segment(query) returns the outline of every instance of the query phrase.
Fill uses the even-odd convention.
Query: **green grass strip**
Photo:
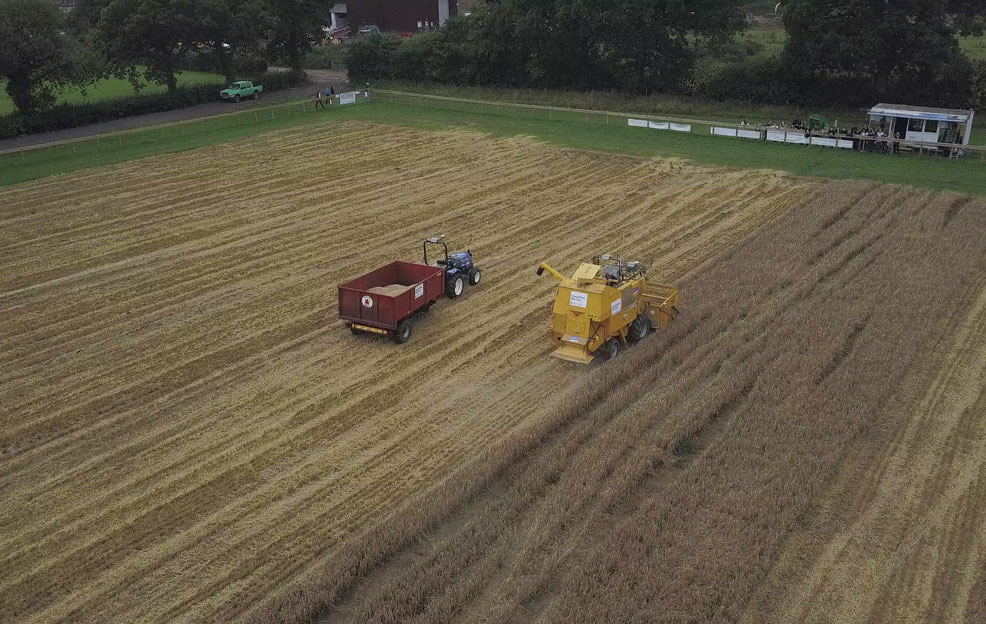
[[[986,196],[986,167],[982,161],[970,159],[954,160],[928,156],[867,154],[809,146],[774,144],[710,136],[702,133],[683,134],[626,127],[626,119],[589,113],[578,113],[378,95],[375,102],[314,113],[307,101],[182,124],[176,124],[0,156],[0,186],[71,171],[249,138],[257,134],[302,125],[358,120],[431,130],[465,128],[499,137],[530,136],[563,147],[613,152],[648,157],[675,157],[718,166],[777,170],[799,175],[846,179],[861,179]]]

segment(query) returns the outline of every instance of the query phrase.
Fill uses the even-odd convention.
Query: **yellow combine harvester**
[[[552,337],[561,345],[551,355],[564,360],[584,364],[591,362],[597,353],[608,359],[616,357],[626,344],[641,341],[652,329],[667,327],[677,313],[678,290],[670,285],[647,283],[646,268],[638,262],[624,263],[607,255],[593,258],[593,264],[581,264],[572,277],[567,278],[546,263],[541,263],[537,272],[540,276],[546,270],[561,282],[554,303],[551,324]]]

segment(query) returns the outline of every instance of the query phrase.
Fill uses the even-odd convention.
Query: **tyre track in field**
[[[948,332],[934,346],[927,361],[922,363],[905,385],[915,388],[915,402],[905,415],[896,438],[873,461],[851,464],[822,504],[827,519],[844,514],[852,520],[834,523],[833,530],[811,547],[818,550],[800,582],[783,593],[775,608],[754,610],[745,621],[793,622],[854,621],[883,622],[965,622],[972,592],[983,576],[986,552],[986,396],[986,277],[970,285]],[[785,555],[803,557],[804,542],[798,540]],[[779,569],[790,580],[792,563],[788,558]]]
[[[457,550],[462,544],[451,539],[456,533],[479,534],[487,547],[463,557],[466,566],[455,574],[455,587],[422,587],[422,595],[448,594],[434,601],[446,607],[454,603],[456,621],[531,621],[554,600],[567,570],[564,561],[596,543],[585,535],[604,530],[593,524],[614,524],[611,508],[656,463],[670,465],[675,459],[662,451],[674,437],[676,422],[701,422],[700,430],[710,427],[714,404],[733,404],[729,410],[741,411],[755,378],[735,379],[732,372],[749,360],[760,362],[751,368],[758,371],[773,357],[763,351],[763,344],[782,313],[809,305],[801,302],[815,289],[839,295],[834,283],[817,289],[811,281],[801,287],[777,294],[767,302],[749,302],[749,310],[730,319],[723,319],[714,339],[695,350],[679,353],[674,342],[653,353],[653,359],[675,360],[674,371],[688,371],[686,375],[668,376],[666,369],[641,362],[633,376],[623,381],[625,386],[636,388],[679,388],[684,395],[714,397],[675,414],[673,419],[650,421],[646,412],[661,409],[672,390],[643,392],[589,431],[577,426],[523,460],[492,489],[508,488],[529,472],[545,473],[537,458],[556,457],[551,470],[563,475],[575,464],[572,477],[583,484],[576,487],[564,480],[549,480],[549,489],[521,499],[525,506],[516,510],[517,517],[503,517],[498,494],[488,494],[460,514],[470,518],[497,517],[498,529],[508,528],[493,539],[481,529],[453,520],[451,534],[428,540],[385,567],[388,584],[374,577],[325,621],[342,622],[386,619],[388,597],[396,595],[398,603],[413,604],[414,585],[430,575],[422,569],[430,563],[443,566],[459,564]],[[858,269],[856,260],[846,261],[842,247],[822,237],[812,242],[820,249],[816,258],[838,275]],[[891,211],[901,207],[890,190],[871,213],[879,217],[849,224],[848,232],[883,229]],[[441,621],[441,606],[421,610],[420,621]],[[516,609],[536,598],[539,608]],[[847,241],[839,227],[835,240]],[[703,323],[686,317],[680,323]],[[567,447],[563,453],[556,451],[555,444]],[[909,200],[921,204],[926,196]],[[735,345],[735,349],[723,349],[723,344]],[[627,439],[634,440],[631,447],[624,446]],[[577,500],[571,495],[582,487]],[[588,413],[586,419],[599,417]]]
[[[474,448],[502,437],[551,404],[543,389],[565,387],[581,378],[543,355],[551,349],[543,335],[553,283],[533,277],[533,267],[544,258],[566,267],[605,249],[656,261],[671,278],[714,256],[813,191],[780,177],[555,150],[519,140],[491,140],[467,134],[401,131],[401,149],[393,146],[394,131],[354,123],[309,133],[278,133],[254,144],[219,147],[112,167],[75,194],[56,190],[86,177],[84,173],[3,190],[18,232],[0,243],[12,272],[0,272],[0,305],[15,331],[0,344],[6,372],[0,382],[7,447],[0,470],[3,515],[0,593],[12,612],[36,621],[123,619],[229,619],[348,539],[394,511],[407,498],[469,460]],[[335,283],[394,257],[415,257],[420,239],[438,231],[471,246],[487,275],[482,287],[418,320],[414,342],[403,350],[380,340],[350,337],[334,317]],[[204,185],[230,189],[230,207],[209,205]],[[176,199],[136,204],[152,188],[167,189]],[[32,205],[44,196],[50,208],[31,215]],[[615,232],[596,227],[600,218],[618,223]],[[139,173],[139,187],[120,181]],[[45,261],[31,265],[40,248]],[[274,151],[262,164],[254,156]]]

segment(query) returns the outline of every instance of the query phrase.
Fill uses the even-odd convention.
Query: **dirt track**
[[[347,78],[345,72],[325,70],[307,70],[310,85],[285,89],[265,94],[260,101],[245,100],[237,104],[226,102],[214,102],[184,107],[168,111],[138,115],[67,129],[20,136],[10,139],[0,140],[0,152],[25,148],[126,130],[226,114],[246,109],[267,106],[273,103],[292,101],[311,97],[315,92],[331,85],[338,90],[345,85]]]
[[[213,147],[0,189],[0,313],[5,321],[0,351],[0,600],[8,617],[24,621],[234,620],[318,563],[349,537],[363,532],[482,449],[544,413],[558,392],[581,382],[586,372],[547,357],[546,319],[554,283],[533,273],[537,262],[546,259],[565,271],[595,252],[614,251],[657,264],[670,280],[696,268],[814,192],[813,186],[781,176],[556,150],[521,140],[495,140],[464,133],[429,133],[354,124],[260,136],[243,145]],[[413,342],[401,348],[383,339],[350,336],[335,316],[335,284],[384,262],[418,257],[421,238],[439,233],[473,251],[484,272],[483,285],[415,322]]]

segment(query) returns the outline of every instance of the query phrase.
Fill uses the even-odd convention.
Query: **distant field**
[[[788,37],[780,21],[766,23],[760,22],[736,36],[738,41],[747,41],[752,42],[762,47],[762,56],[775,56],[781,53]],[[969,58],[975,60],[986,60],[986,37],[958,37],[959,45]]]
[[[58,96],[57,103],[81,103],[114,99],[134,95],[133,88],[127,80],[116,78],[107,78],[99,81],[87,89],[85,95],[79,87],[70,87],[63,90]],[[225,78],[221,75],[204,72],[186,71],[179,76],[179,85],[188,85],[225,82]],[[15,108],[6,90],[6,82],[0,82],[0,115],[7,114],[14,112]],[[163,93],[167,90],[165,86],[150,84],[141,90],[141,94]]]

